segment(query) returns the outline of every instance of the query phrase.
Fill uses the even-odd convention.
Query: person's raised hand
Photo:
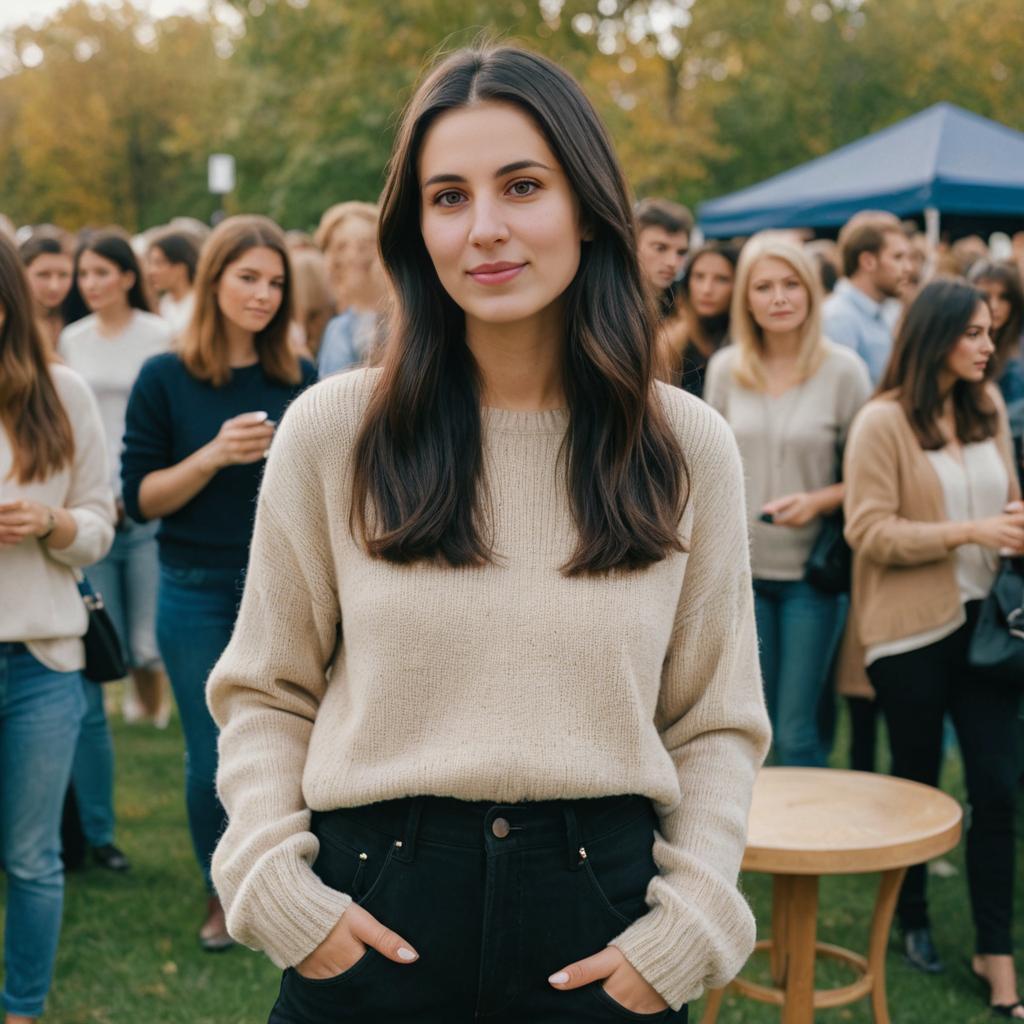
[[[819,513],[819,507],[812,494],[801,492],[781,497],[767,503],[762,507],[761,511],[771,515],[773,524],[794,527],[801,527],[811,522]]]
[[[1007,511],[999,515],[970,522],[969,542],[1000,551],[1006,551],[1014,555],[1024,554],[1024,506],[1017,501],[1007,506]]]
[[[47,507],[37,502],[22,499],[0,502],[0,547],[14,546],[31,537],[41,537],[50,527],[50,514]]]
[[[333,929],[318,947],[295,967],[298,974],[309,979],[324,980],[336,977],[348,970],[366,953],[368,946],[387,958],[400,964],[410,964],[418,960],[418,955],[410,943],[386,927],[371,914],[353,902],[345,911]]]
[[[268,420],[268,415],[264,410],[240,414],[223,422],[217,436],[203,448],[206,466],[214,473],[230,465],[250,464],[259,461],[267,455],[276,425]]]
[[[548,981],[555,988],[561,990],[572,990],[601,980],[605,992],[617,1003],[633,1013],[650,1014],[661,1012],[669,1006],[658,993],[636,970],[617,947],[607,946],[598,953],[569,965],[549,977]]]

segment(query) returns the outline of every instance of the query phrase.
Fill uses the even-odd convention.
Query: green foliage
[[[326,206],[345,199],[374,199],[379,193],[398,115],[424,68],[440,53],[484,35],[523,42],[563,63],[580,79],[607,122],[636,193],[663,194],[693,203],[758,181],[945,99],[1018,128],[1024,127],[1024,80],[1018,42],[1024,35],[1024,7],[1015,0],[388,0],[231,0],[218,17],[151,20],[127,2],[115,10],[88,6],[80,0],[36,30],[24,27],[13,33],[8,75],[0,78],[0,208],[19,223],[58,220],[70,228],[116,220],[136,230],[184,213],[207,218],[216,204],[206,192],[206,157],[213,151],[233,152],[238,160],[238,187],[229,208],[266,212],[289,227],[313,227]]]

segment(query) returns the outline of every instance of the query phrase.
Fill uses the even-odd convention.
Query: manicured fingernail
[[[412,950],[405,947],[399,947],[397,954],[399,958],[405,961],[415,961],[419,955]]]
[[[569,981],[569,976],[567,972],[562,971],[556,973],[549,977],[549,983],[554,984],[563,984]]]

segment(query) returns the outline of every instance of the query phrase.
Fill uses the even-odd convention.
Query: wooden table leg
[[[875,1024],[891,1024],[887,1004],[886,981],[886,956],[891,925],[899,892],[907,869],[905,867],[883,872],[881,878],[871,925],[868,952],[868,968],[874,980],[871,996],[874,1020]]]
[[[815,956],[819,877],[812,875],[796,875],[789,878],[790,896],[789,908],[786,915],[787,923],[785,1002],[782,1015],[782,1024],[813,1024]]]
[[[707,990],[705,1008],[700,1024],[716,1024],[726,989],[723,988],[714,990]]]
[[[771,976],[774,985],[779,988],[785,987],[788,962],[787,951],[788,935],[787,914],[792,896],[791,882],[795,876],[781,875],[774,875],[771,918],[772,943],[770,953]]]

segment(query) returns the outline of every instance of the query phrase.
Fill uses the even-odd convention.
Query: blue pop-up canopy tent
[[[1024,215],[1024,134],[948,103],[940,103],[894,125],[756,185],[698,206],[698,224],[708,237],[748,235],[762,229],[806,227],[825,228],[841,226],[853,213],[866,208],[886,210],[904,218],[926,214],[930,229],[937,231],[939,214],[1008,218],[1017,221]]]

